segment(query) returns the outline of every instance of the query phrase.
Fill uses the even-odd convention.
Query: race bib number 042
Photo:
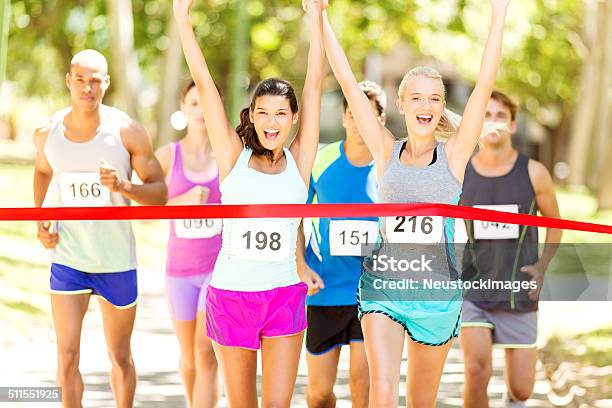
[[[330,220],[329,235],[330,252],[332,256],[361,256],[361,245],[375,243],[378,233],[378,223],[374,221],[356,220]]]
[[[174,222],[174,227],[177,238],[190,239],[204,239],[213,237],[219,235],[222,231],[222,221],[219,219],[176,219]]]
[[[388,242],[393,243],[438,243],[442,241],[443,233],[443,217],[437,216],[394,216],[386,218],[385,224],[386,230],[385,232]]]
[[[110,191],[100,183],[99,174],[94,172],[68,172],[66,173],[61,173],[59,177],[60,193],[63,204],[70,207],[98,207],[110,205]]]
[[[519,226],[515,224],[511,224],[496,222],[474,220],[473,224],[474,226],[474,239],[481,240],[518,239],[519,235]],[[473,207],[477,208],[516,213],[518,213],[518,205],[514,204],[509,205],[478,205]]]
[[[232,254],[238,258],[246,260],[265,261],[275,261],[280,262],[289,260],[291,247],[291,231],[290,224],[281,222],[253,221],[251,222],[240,222],[233,225],[231,235],[231,244]]]

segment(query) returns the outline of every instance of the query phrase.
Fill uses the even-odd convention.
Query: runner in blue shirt
[[[322,407],[335,406],[334,386],[341,347],[345,345],[350,345],[350,385],[353,407],[364,407],[368,406],[369,373],[357,307],[357,291],[361,270],[361,244],[376,242],[377,234],[377,217],[337,219],[322,218],[312,220],[312,233],[304,256],[300,253],[298,257],[298,268],[302,270],[301,277],[306,276],[310,287],[307,308],[308,327],[306,338],[308,373],[307,403],[309,407]],[[377,176],[372,156],[358,130],[345,99],[342,123],[346,131],[346,138],[319,149],[312,174],[309,191],[309,203],[373,203],[377,201]],[[365,80],[358,85],[368,97],[379,120],[384,124],[386,99],[384,91],[376,84]]]

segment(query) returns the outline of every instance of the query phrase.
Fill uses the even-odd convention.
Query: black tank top
[[[518,226],[518,238],[510,239],[474,239],[474,222],[465,220],[469,239],[463,254],[463,264],[462,281],[488,279],[495,281],[516,282],[510,285],[516,285],[521,281],[529,281],[531,276],[519,270],[522,266],[535,264],[538,260],[538,231],[536,227]],[[470,160],[466,168],[461,203],[468,206],[481,205],[518,205],[518,213],[536,215],[538,210],[535,198],[535,193],[528,172],[528,157],[519,153],[518,157],[511,171],[503,176],[495,177],[484,177],[476,172]],[[467,291],[465,298],[487,310],[524,311],[533,311],[538,309],[537,302],[529,301],[528,290],[522,289],[518,292],[506,288],[501,290]]]

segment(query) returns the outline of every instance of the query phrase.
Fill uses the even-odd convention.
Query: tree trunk
[[[171,8],[168,22],[166,35],[169,39],[169,46],[164,52],[162,79],[160,86],[158,103],[157,108],[157,129],[155,141],[155,145],[159,146],[176,140],[178,136],[178,132],[172,128],[170,121],[171,115],[177,110],[179,105],[180,91],[183,85],[184,76],[182,70],[183,56],[178,29],[172,14]]]
[[[590,160],[588,161],[587,174],[587,186],[594,191],[599,191],[601,185],[604,180],[600,177],[601,173],[605,171],[605,162],[608,158],[608,152],[610,143],[609,138],[609,125],[602,129],[603,125],[609,123],[609,106],[610,100],[608,95],[608,91],[610,84],[609,80],[610,62],[610,35],[612,32],[609,27],[610,19],[609,4],[612,0],[598,1],[598,11],[597,32],[596,39],[597,43],[596,47],[600,52],[597,62],[599,66],[598,70],[598,77],[593,80],[597,82],[597,91],[596,98],[594,102],[594,112],[595,116],[593,122]]]
[[[601,83],[599,82],[603,50],[601,48],[601,44],[596,40],[599,28],[599,20],[597,14],[597,0],[585,0],[585,18],[583,23],[585,28],[585,41],[588,51],[583,60],[581,86],[572,129],[572,134],[570,142],[569,159],[570,172],[569,185],[584,185],[587,180],[588,165],[590,157],[590,149],[595,123]]]
[[[235,126],[239,120],[239,115],[244,105],[244,101],[248,87],[249,81],[248,73],[249,63],[249,45],[250,41],[249,30],[250,23],[247,11],[247,0],[239,0],[235,2],[236,10],[236,20],[238,23],[234,33],[232,64],[229,85],[230,83],[230,101],[229,118]]]
[[[610,143],[610,129],[612,129],[612,19],[612,0],[607,0],[602,6],[602,11],[605,16],[606,20],[602,28],[604,32],[605,50],[605,55],[603,61],[600,106],[601,107],[597,125],[597,138],[600,142],[601,149],[603,153],[598,173],[593,175],[601,182],[598,189],[598,207],[601,209],[612,209],[612,165],[610,165],[612,158],[612,143]]]
[[[10,0],[1,0],[0,9],[0,96],[2,92],[2,85],[4,81],[6,72],[6,62],[8,46],[8,38],[10,19]]]
[[[138,87],[140,83],[140,73],[134,47],[133,13],[131,0],[107,0],[112,34],[112,70],[113,104],[124,110],[134,118],[138,118]]]

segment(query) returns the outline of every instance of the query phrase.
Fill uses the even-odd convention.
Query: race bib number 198
[[[442,241],[443,233],[443,217],[437,216],[392,216],[386,218],[386,236],[389,243],[438,243]]]
[[[233,225],[231,235],[231,251],[233,255],[241,259],[261,261],[278,261],[280,262],[289,260],[291,245],[291,231],[290,224],[281,222],[263,221],[254,221],[250,222],[240,222]]]
[[[510,224],[498,222],[482,221],[476,220],[473,222],[474,228],[474,239],[481,239],[493,240],[500,239],[518,239],[519,235],[519,226],[515,224]],[[478,205],[473,207],[479,208],[500,211],[515,213],[518,213],[518,205],[514,204],[510,205]]]
[[[105,206],[110,204],[110,191],[100,183],[99,174],[95,172],[71,172],[67,173],[61,173],[59,177],[60,192],[62,201],[65,206],[74,207],[96,207]]]

